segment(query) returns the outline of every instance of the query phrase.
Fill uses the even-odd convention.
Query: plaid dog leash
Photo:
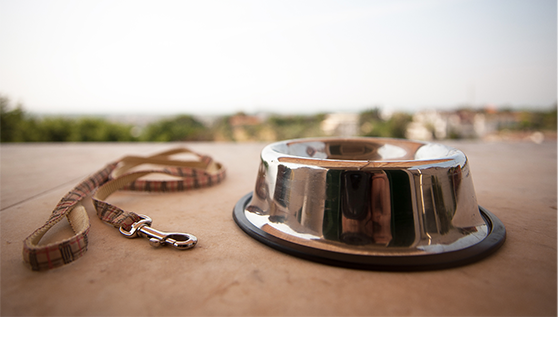
[[[124,210],[104,201],[109,195],[118,190],[158,192],[175,192],[211,186],[220,182],[225,178],[225,168],[210,157],[195,153],[185,148],[178,148],[146,157],[128,156],[109,164],[83,181],[63,197],[54,209],[46,223],[25,239],[23,243],[23,258],[33,271],[46,270],[67,264],[84,255],[87,249],[90,224],[89,218],[80,200],[96,190],[92,199],[98,216],[103,221],[119,229],[121,234],[129,238],[139,236],[147,237],[153,246],[170,245],[178,249],[190,249],[197,243],[197,237],[184,233],[165,233],[150,227],[152,219],[147,216]],[[38,244],[46,233],[65,217],[76,235],[64,240],[43,245]],[[138,180],[144,176],[156,173],[174,177],[174,180],[163,181],[159,180]],[[194,161],[186,161],[170,160],[171,156],[180,153],[190,153],[198,158]],[[165,168],[136,171],[129,171],[133,168],[144,164],[166,166]]]

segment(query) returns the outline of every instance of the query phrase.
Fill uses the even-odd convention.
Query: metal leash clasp
[[[195,246],[198,238],[193,235],[185,233],[171,233],[163,232],[148,226],[152,224],[152,220],[149,216],[143,215],[138,215],[143,218],[132,225],[130,231],[125,230],[121,225],[119,230],[121,234],[128,238],[134,238],[139,236],[148,238],[151,245],[155,247],[163,246],[169,244],[178,249],[182,250],[189,249]]]

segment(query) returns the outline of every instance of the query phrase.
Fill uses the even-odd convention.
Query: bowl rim
[[[376,137],[349,137],[345,138],[325,137],[309,138],[291,139],[274,142],[265,146],[261,153],[263,157],[280,162],[328,168],[353,168],[359,170],[366,168],[417,168],[435,165],[444,166],[451,166],[458,163],[463,163],[467,160],[465,154],[460,150],[440,143],[414,140],[392,138]],[[351,143],[360,142],[369,144],[380,140],[384,145],[389,144],[397,147],[412,145],[416,147],[415,152],[422,147],[437,147],[446,150],[445,156],[431,157],[416,159],[383,159],[379,160],[371,159],[351,160],[347,159],[321,158],[291,154],[283,152],[278,148],[282,146],[288,146],[292,144],[299,144],[321,142]]]

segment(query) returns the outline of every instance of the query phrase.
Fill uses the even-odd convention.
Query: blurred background
[[[376,136],[431,140],[456,139],[556,141],[557,63],[557,3],[553,0],[517,0],[313,1],[218,1],[114,0],[110,1],[0,0],[0,105],[2,142],[161,141],[269,141],[312,136]]]

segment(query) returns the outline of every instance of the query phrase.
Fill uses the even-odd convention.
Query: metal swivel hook
[[[185,233],[171,233],[163,232],[146,225],[151,225],[152,220],[149,216],[143,215],[138,215],[143,218],[132,225],[130,231],[125,230],[121,225],[119,230],[121,234],[128,238],[132,238],[140,236],[148,239],[151,245],[155,247],[164,246],[168,244],[172,245],[174,248],[182,250],[189,249],[195,246],[198,238],[193,235]]]

